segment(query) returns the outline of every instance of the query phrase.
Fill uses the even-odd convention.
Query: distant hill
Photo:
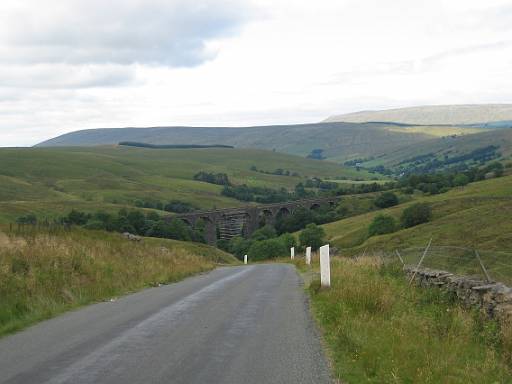
[[[506,122],[508,127],[512,121],[512,104],[497,104],[471,105],[447,105],[427,106],[371,111],[364,111],[332,116],[325,120],[325,122],[350,122],[354,123],[375,122],[390,122],[421,125],[466,125],[473,124],[484,125],[491,122]],[[494,124],[492,125],[498,127],[499,125]]]
[[[215,127],[163,127],[91,129],[71,132],[36,145],[40,147],[116,145],[120,142],[127,141],[160,145],[164,144],[171,145],[193,144],[198,145],[222,144],[243,148],[251,148],[273,150],[305,157],[316,149],[320,149],[322,157],[335,161],[370,156],[378,153],[389,152],[401,147],[411,145],[441,136],[455,134],[459,135],[480,132],[481,128],[475,127],[430,126],[426,127],[389,123],[317,123],[313,124],[262,126],[237,128]]]

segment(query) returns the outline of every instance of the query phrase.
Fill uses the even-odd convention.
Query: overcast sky
[[[512,0],[199,0],[0,0],[0,146],[27,146],[66,132],[85,128],[172,125],[235,126],[319,121],[330,115],[366,109],[377,109],[428,104],[512,103]]]

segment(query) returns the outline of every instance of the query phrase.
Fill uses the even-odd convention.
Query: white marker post
[[[244,264],[247,264],[248,262],[248,256],[246,255],[244,255]]]
[[[321,286],[324,287],[330,287],[330,263],[329,246],[328,244],[321,247],[320,248],[320,262],[321,282]]]
[[[295,251],[294,247],[292,247],[290,248],[291,260],[294,260],[295,255]]]
[[[309,265],[311,264],[311,247],[307,247],[306,250],[306,264]]]

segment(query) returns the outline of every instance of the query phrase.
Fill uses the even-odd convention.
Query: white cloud
[[[241,125],[319,121],[331,114],[360,110],[425,104],[499,102],[512,102],[512,8],[509,0],[338,0],[318,0],[313,3],[304,0],[202,1],[149,1],[117,0],[113,2],[76,0],[66,1],[48,0],[44,2],[3,0],[0,4],[0,71],[0,144],[32,144],[58,134],[81,128],[165,125]]]

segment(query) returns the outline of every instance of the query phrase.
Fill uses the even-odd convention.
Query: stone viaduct
[[[222,239],[229,239],[236,236],[243,236],[248,237],[259,228],[261,223],[274,225],[278,216],[291,214],[300,207],[313,210],[319,208],[323,205],[327,205],[333,207],[341,198],[337,196],[333,197],[306,199],[288,202],[262,205],[249,205],[241,207],[202,211],[176,215],[168,218],[179,218],[195,229],[198,220],[202,220],[205,226],[204,230],[207,243],[212,245],[216,244],[218,235]]]

